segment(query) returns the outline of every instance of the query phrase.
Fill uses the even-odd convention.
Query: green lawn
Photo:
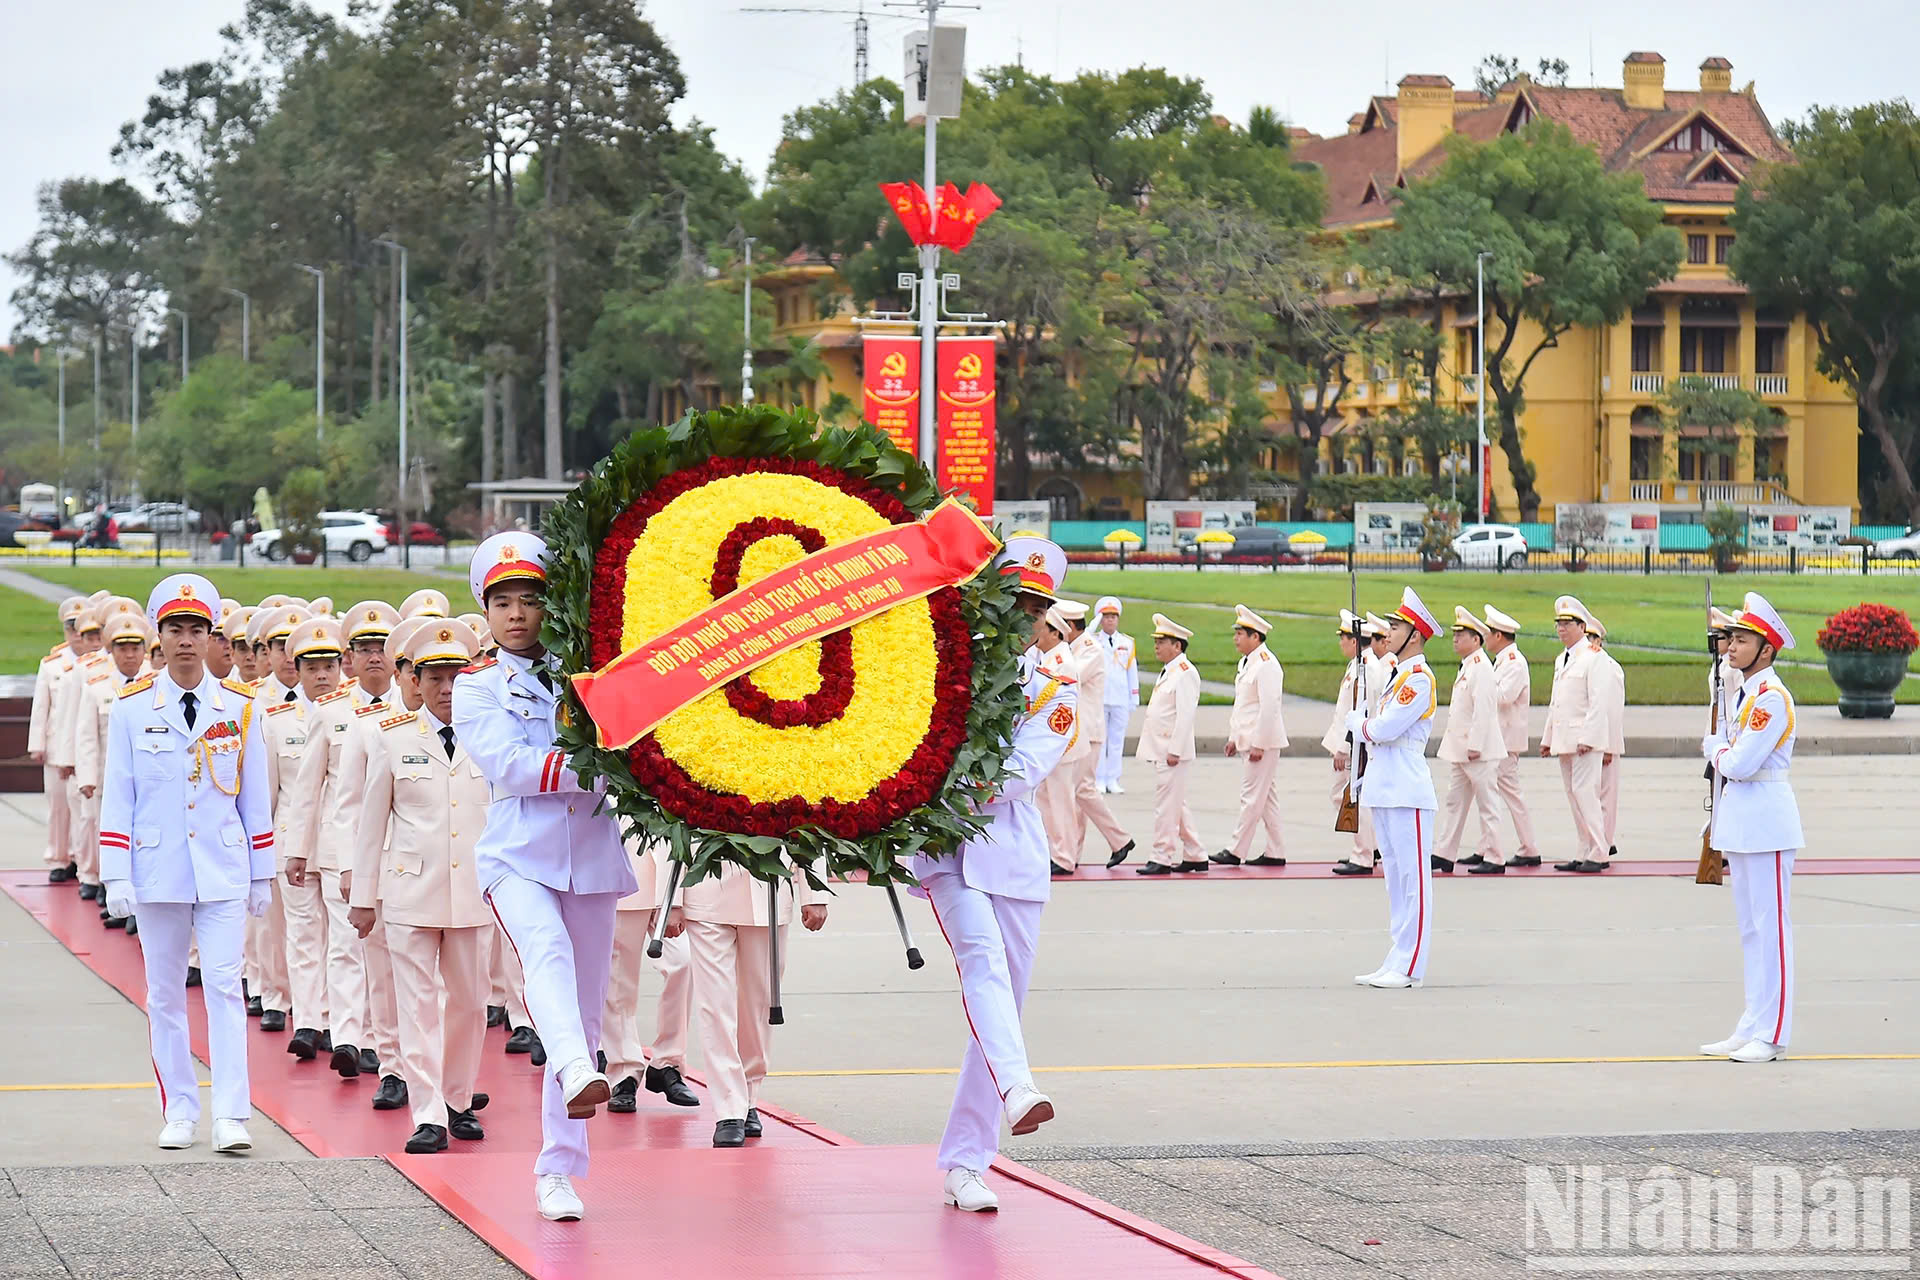
[[[1361,574],[1359,607],[1384,615],[1397,605],[1401,586],[1411,583],[1444,625],[1458,603],[1478,613],[1489,601],[1523,623],[1522,646],[1532,662],[1534,702],[1546,702],[1551,684],[1550,659],[1559,647],[1551,631],[1554,598],[1574,593],[1607,624],[1615,656],[1628,670],[1628,700],[1639,704],[1704,702],[1704,591],[1702,579],[1653,576],[1535,573],[1504,575],[1457,573],[1413,576]],[[1243,603],[1275,623],[1268,643],[1286,670],[1288,691],[1329,700],[1336,694],[1343,665],[1333,633],[1338,610],[1348,604],[1349,585],[1344,575],[1200,573],[1076,569],[1068,575],[1068,595],[1090,602],[1110,593],[1127,602],[1126,629],[1146,646],[1152,612],[1162,612],[1196,631],[1190,653],[1206,679],[1231,680],[1237,656],[1231,644],[1232,604]],[[1920,614],[1920,578],[1825,579],[1780,577],[1755,580],[1715,578],[1715,601],[1734,606],[1749,587],[1764,592],[1796,631],[1796,654],[1807,666],[1787,669],[1797,697],[1808,704],[1831,704],[1837,697],[1814,641],[1827,616],[1845,606],[1872,599]],[[1456,671],[1450,644],[1443,635],[1429,649],[1445,695]],[[1920,681],[1910,681],[1898,692],[1899,701],[1920,703]],[[1143,655],[1148,672],[1156,668],[1149,652]],[[1920,653],[1910,667],[1920,672]]]

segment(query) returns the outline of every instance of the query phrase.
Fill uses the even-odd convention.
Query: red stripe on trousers
[[[957,954],[930,894],[927,900],[936,920],[936,924],[943,936],[955,961],[957,975],[960,979],[960,991],[964,1014],[969,1024],[969,1031],[981,1053],[998,1095],[1004,1100],[1005,1094],[999,1084],[990,1060],[973,1024],[964,986],[964,974],[960,969]]]
[[[1786,965],[1784,953],[1784,899],[1782,873],[1781,852],[1775,851],[1776,890],[1776,917],[1779,969],[1779,1004],[1775,1030],[1770,1042],[1778,1046],[1784,1022]]]
[[[527,1016],[538,1036],[537,1022],[533,1017],[530,1006],[526,1002],[524,994],[526,970],[517,945],[501,919],[490,895],[486,895],[486,901],[500,931],[514,951],[517,963],[522,970],[523,999],[522,1004],[527,1010]]]
[[[1424,849],[1420,813],[1417,807],[1414,811],[1416,830],[1416,852],[1418,861],[1416,868],[1416,880],[1418,899],[1416,938],[1407,976],[1413,978],[1423,943],[1424,931],[1424,896],[1425,874],[1418,869],[1426,864],[1427,855]]]
[[[157,1061],[150,1056],[150,1061],[160,1095],[164,1123],[166,1119],[167,1099],[166,1090],[157,1065]]]

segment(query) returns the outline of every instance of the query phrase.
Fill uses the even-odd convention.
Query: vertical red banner
[[[979,514],[991,515],[995,480],[995,338],[989,337],[940,338],[937,344],[937,482],[942,492],[970,494]]]
[[[863,417],[907,453],[916,455],[922,384],[920,365],[920,340],[916,337],[864,336]]]

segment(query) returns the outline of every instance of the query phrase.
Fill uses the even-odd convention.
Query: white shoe
[[[1127,791],[1121,783],[1116,782],[1109,787],[1112,794],[1123,794]]]
[[[1023,1135],[1033,1133],[1044,1123],[1054,1118],[1054,1108],[1050,1100],[1029,1084],[1017,1084],[1009,1091],[1004,1101],[1006,1115],[1012,1135]]]
[[[574,1189],[570,1177],[563,1174],[544,1174],[536,1177],[536,1197],[539,1214],[545,1219],[551,1221],[578,1221],[584,1216],[584,1206]]]
[[[1371,984],[1385,973],[1384,967],[1366,974],[1355,975],[1353,980],[1356,985],[1366,986]]]
[[[174,1120],[167,1122],[160,1133],[158,1140],[158,1147],[163,1150],[182,1150],[190,1148],[194,1144],[196,1135],[196,1124],[189,1120]]]
[[[1728,1055],[1732,1061],[1747,1063],[1757,1063],[1773,1061],[1785,1057],[1784,1047],[1761,1040],[1754,1039]]]
[[[1412,978],[1405,974],[1394,972],[1382,972],[1369,979],[1367,985],[1377,988],[1390,989],[1418,988],[1423,986],[1423,980]]]
[[[956,1168],[946,1172],[943,1185],[943,1197],[945,1203],[966,1212],[994,1212],[998,1210],[999,1202],[994,1192],[986,1186],[980,1173],[972,1169]]]
[[[609,1100],[611,1093],[608,1078],[594,1069],[592,1062],[586,1059],[578,1059],[562,1067],[559,1077],[569,1119],[586,1119],[594,1116],[598,1107]]]
[[[1743,1038],[1736,1036],[1722,1041],[1701,1045],[1699,1050],[1701,1055],[1711,1057],[1727,1057],[1743,1047],[1748,1042]]]
[[[250,1150],[252,1143],[243,1122],[236,1119],[214,1119],[212,1128],[213,1150],[219,1153],[236,1153]]]

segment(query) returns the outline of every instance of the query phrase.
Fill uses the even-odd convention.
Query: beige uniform
[[[91,787],[91,797],[80,794],[76,825],[81,881],[99,884],[98,841],[108,726],[111,708],[126,680],[110,660],[103,669],[87,673],[74,719],[74,787],[76,794]]]
[[[1575,829],[1575,850],[1571,860],[1603,862],[1607,854],[1599,792],[1602,752],[1606,747],[1604,709],[1592,690],[1593,652],[1584,639],[1556,658],[1551,698],[1541,744],[1548,754],[1558,759]]]
[[[613,1084],[630,1077],[640,1080],[647,1066],[684,1068],[691,1011],[691,978],[687,937],[663,938],[662,954],[656,965],[663,983],[657,1009],[651,1057],[640,1032],[639,1016],[640,976],[647,939],[660,903],[659,857],[653,849],[638,854],[629,846],[639,889],[618,901],[612,963],[602,1021],[602,1047],[608,1062],[606,1073]]]
[[[290,981],[287,967],[285,917],[281,876],[275,875],[268,913],[259,917],[250,916],[246,919],[243,973],[251,994],[260,998],[263,1010],[289,1011],[291,1004]],[[262,724],[264,738],[266,709],[282,702],[289,688],[270,674],[253,683],[253,717]]]
[[[37,671],[29,720],[28,752],[46,754],[54,691],[57,684],[75,665],[77,658],[67,644],[63,643],[42,660]],[[43,765],[43,788],[49,807],[48,840],[43,858],[50,867],[63,868],[72,860],[71,816],[64,779],[49,757]]]
[[[1078,865],[1080,847],[1073,837],[1084,829],[1077,816],[1075,776],[1081,761],[1094,759],[1088,743],[1077,734],[1059,764],[1042,782],[1035,797],[1047,838],[1051,858],[1056,865],[1070,869]],[[1039,657],[1039,669],[1051,678],[1078,682],[1080,664],[1065,642]]]
[[[1283,670],[1264,643],[1240,659],[1236,673],[1234,701],[1229,724],[1229,739],[1244,761],[1240,797],[1240,808],[1231,852],[1244,861],[1251,856],[1256,831],[1265,830],[1267,857],[1285,857],[1280,801],[1276,784],[1280,751],[1290,745],[1283,721]],[[1261,752],[1261,760],[1251,758],[1254,750]]]
[[[1091,709],[1081,715],[1077,727],[1088,750],[1071,765],[1073,808],[1069,847],[1075,858],[1083,847],[1087,824],[1091,822],[1113,853],[1126,845],[1130,840],[1103,797],[1098,784],[1098,770],[1106,751],[1107,717],[1101,712],[1108,675],[1108,650],[1096,631],[1084,631],[1069,647],[1078,665],[1079,704]],[[1124,719],[1120,730],[1124,737]]]
[[[381,1061],[382,1074],[399,1076],[400,1055],[396,988],[384,916],[363,941],[367,995],[367,1044]],[[352,826],[348,836],[346,864],[342,869],[350,880],[357,849],[358,829],[368,761],[378,747],[381,721],[405,709],[394,689],[377,704],[370,701],[355,708],[353,724],[341,760],[339,786],[341,796],[352,808]],[[380,877],[375,876],[375,910],[379,911]]]
[[[1336,760],[1343,752],[1348,755],[1347,767],[1334,769],[1331,796],[1336,813],[1342,805],[1350,787],[1353,762],[1346,721],[1349,712],[1357,709],[1359,676],[1365,671],[1368,679],[1368,702],[1377,700],[1372,683],[1372,668],[1362,657],[1349,661],[1343,677],[1330,724],[1322,739],[1322,747]],[[1353,833],[1352,852],[1345,860],[1370,869],[1373,864],[1372,852],[1376,843],[1368,810],[1359,808],[1357,830]]]
[[[1604,720],[1605,744],[1598,786],[1602,830],[1601,847],[1610,854],[1615,847],[1622,757],[1625,749],[1624,725],[1626,698],[1624,668],[1598,643],[1592,645],[1591,691]]]
[[[1449,860],[1457,858],[1470,807],[1478,810],[1484,835],[1491,841],[1498,828],[1497,784],[1499,767],[1507,752],[1499,718],[1498,692],[1493,673],[1493,664],[1482,649],[1463,658],[1453,688],[1438,757],[1446,763],[1449,783],[1434,855]],[[1491,862],[1505,862],[1496,845]]]
[[[1186,797],[1195,751],[1194,725],[1200,690],[1199,673],[1183,652],[1162,669],[1149,700],[1135,757],[1155,766],[1154,844],[1148,862],[1175,868],[1183,862],[1206,860]],[[1177,757],[1177,763],[1168,763],[1169,757]]]
[[[98,839],[100,800],[98,793],[90,801],[81,795],[77,771],[77,743],[84,709],[93,699],[89,697],[89,682],[115,671],[110,655],[97,650],[82,657],[54,685],[50,710],[51,724],[46,743],[47,760],[60,771],[69,815],[69,857],[78,867],[82,883],[99,883],[98,858]]]
[[[329,1025],[325,960],[328,941],[328,923],[318,871],[310,866],[302,884],[296,886],[287,877],[287,861],[293,847],[292,831],[298,808],[293,787],[306,752],[312,704],[300,693],[293,700],[266,704],[262,727],[266,747],[270,801],[273,809],[278,888],[285,918],[284,948],[291,1006],[292,1027],[322,1031]]]
[[[1511,819],[1520,855],[1538,859],[1539,853],[1529,812],[1519,781],[1519,759],[1527,753],[1529,743],[1530,667],[1516,644],[1509,644],[1499,655],[1487,655],[1493,666],[1504,751],[1496,777],[1497,792]],[[1485,829],[1479,851],[1488,861],[1499,861],[1494,830]]]
[[[493,921],[475,870],[474,847],[485,825],[491,790],[484,774],[456,741],[449,759],[443,725],[424,708],[379,719],[379,737],[369,751],[353,849],[352,906],[380,909],[392,960],[399,1014],[400,1057],[414,1123],[447,1126],[449,1112],[470,1109],[485,1032],[487,986],[485,947]]]

